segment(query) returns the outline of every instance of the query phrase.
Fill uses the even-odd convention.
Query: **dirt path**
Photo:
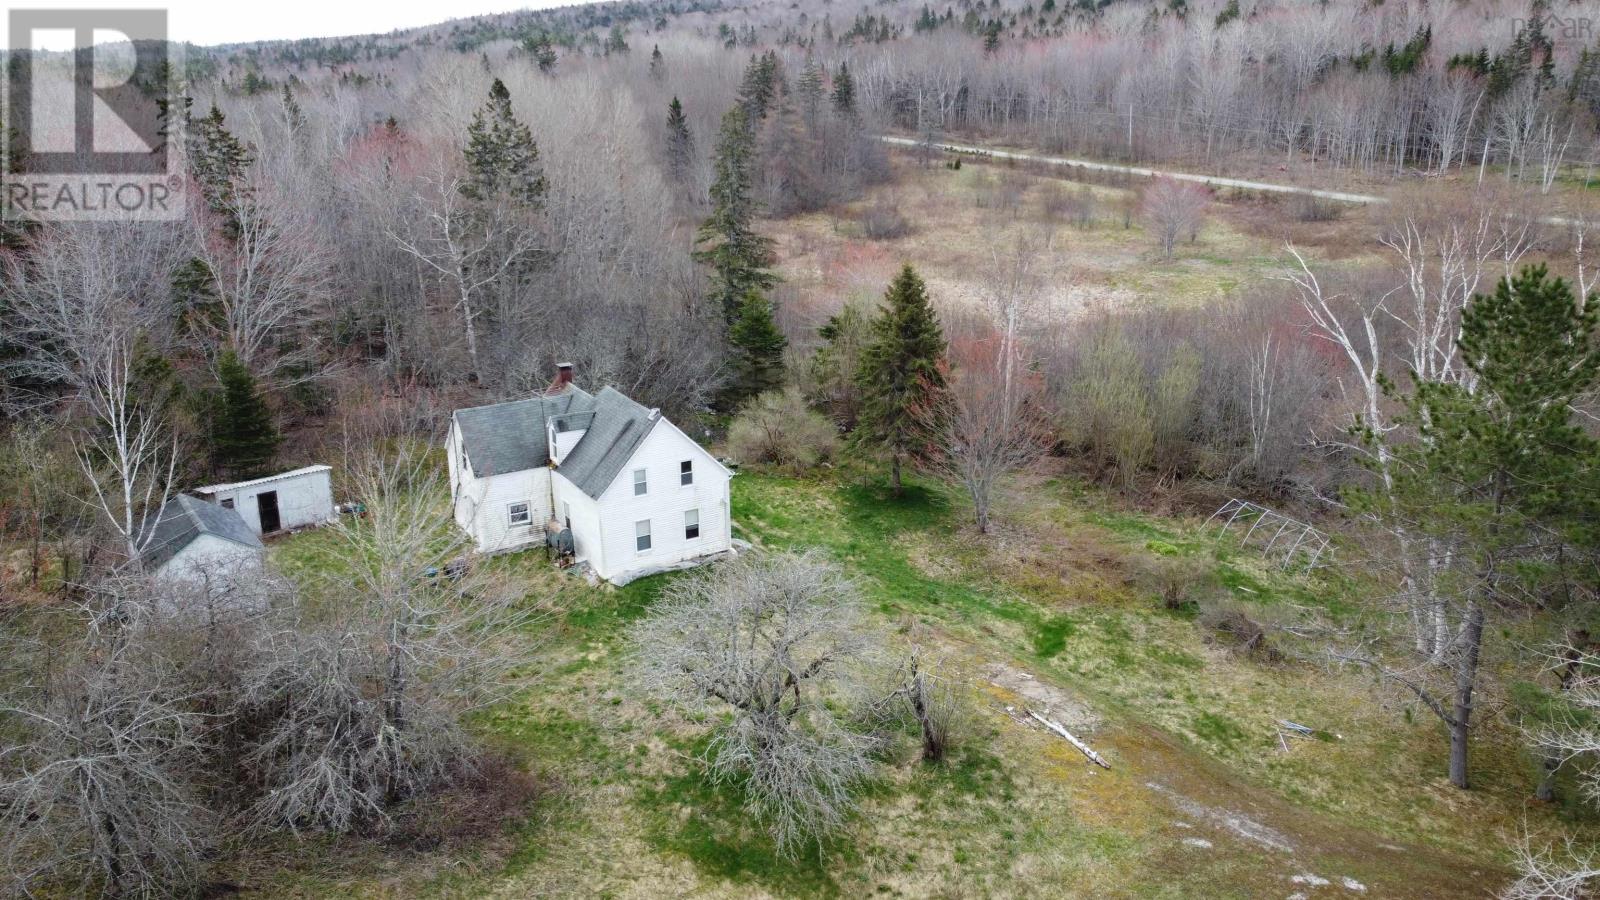
[[[1086,170],[1118,173],[1150,178],[1164,177],[1216,187],[1227,187],[1265,192],[1307,196],[1359,205],[1386,204],[1389,198],[1375,195],[1310,188],[1300,186],[1181,172],[1093,161],[1085,159],[1014,152],[973,145],[938,143],[937,147],[950,152],[979,154],[994,158],[1034,162],[1048,165],[1081,168]],[[895,146],[911,148],[923,146],[923,141],[882,134],[880,140]],[[1556,216],[1549,216],[1539,219],[1544,225],[1569,226],[1575,224],[1573,220]]]

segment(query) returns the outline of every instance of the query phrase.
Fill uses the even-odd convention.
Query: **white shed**
[[[257,535],[323,524],[336,518],[331,486],[331,466],[313,465],[249,481],[198,488],[191,492],[199,497],[224,508],[236,510],[246,525]]]
[[[185,583],[224,580],[260,565],[265,549],[259,537],[250,529],[237,512],[216,506],[191,496],[181,494],[174,497],[163,507],[150,542],[141,557],[146,570],[155,577]]]

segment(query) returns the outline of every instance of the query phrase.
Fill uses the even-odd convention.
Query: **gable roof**
[[[453,417],[460,432],[468,464],[474,474],[481,477],[527,470],[548,465],[549,453],[546,421],[551,417],[592,410],[596,398],[570,384],[561,394],[531,398],[457,410]]]
[[[251,548],[261,549],[265,546],[235,510],[225,508],[185,494],[179,494],[172,498],[163,508],[156,524],[152,540],[141,555],[147,570],[155,571],[201,535],[212,535]]]
[[[593,417],[584,435],[565,456],[557,468],[560,474],[590,497],[598,499],[661,418],[659,411],[647,409],[608,385],[592,398]]]

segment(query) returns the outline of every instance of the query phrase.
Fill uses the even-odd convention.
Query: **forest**
[[[170,63],[135,86],[166,139],[182,207],[167,221],[5,219],[0,241],[0,890],[19,896],[1162,896],[1593,897],[1600,884],[1600,307],[1588,302],[1600,276],[1600,4],[1573,0],[795,0],[628,0],[481,16],[374,35],[171,49]],[[609,386],[666,417],[730,467],[735,559],[613,586],[570,576],[539,549],[487,556],[454,521],[444,442],[455,410],[543,395],[560,364],[588,391]],[[157,572],[180,496],[315,465],[330,466],[337,517],[264,537],[261,567],[174,582]],[[35,174],[15,123],[1,122],[0,191]],[[33,129],[74,127],[65,96],[32,112]],[[72,55],[38,53],[31,66],[65,72]]]

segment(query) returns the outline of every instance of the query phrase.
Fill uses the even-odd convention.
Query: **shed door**
[[[257,495],[259,519],[262,533],[271,533],[280,530],[280,518],[277,493],[273,491],[268,491]]]

